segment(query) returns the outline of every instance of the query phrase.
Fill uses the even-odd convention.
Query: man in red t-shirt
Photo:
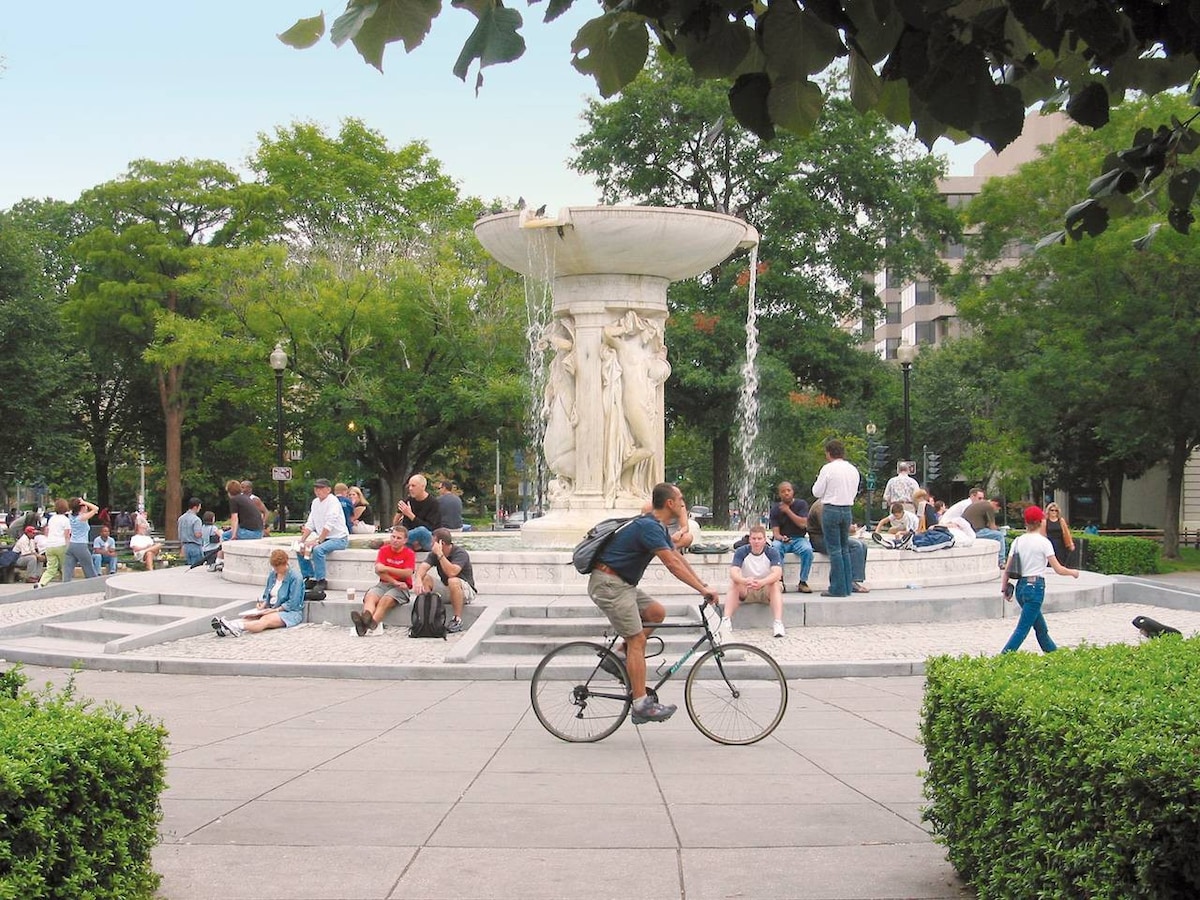
[[[416,567],[414,550],[407,546],[408,531],[402,524],[391,528],[389,541],[380,548],[377,554],[375,570],[380,582],[365,593],[363,610],[351,612],[351,618],[358,636],[381,633],[378,626],[390,608],[408,603],[413,574]]]

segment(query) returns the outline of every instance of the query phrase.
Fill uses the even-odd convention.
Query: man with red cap
[[[1021,614],[1013,633],[1001,652],[1013,652],[1019,648],[1032,628],[1043,652],[1052,652],[1058,648],[1050,637],[1042,610],[1045,591],[1045,572],[1052,568],[1057,574],[1079,578],[1079,571],[1065,567],[1055,558],[1053,546],[1044,533],[1045,514],[1040,507],[1030,506],[1023,511],[1027,531],[1013,542],[1009,552],[1008,563],[1003,574],[1001,588],[1003,594],[1010,600],[1007,590],[1010,580],[1015,580],[1015,599],[1021,607]]]
[[[26,526],[22,535],[15,543],[13,548],[20,556],[15,565],[17,569],[24,570],[26,581],[37,582],[42,572],[44,558],[40,553],[36,541],[37,531],[34,527]]]

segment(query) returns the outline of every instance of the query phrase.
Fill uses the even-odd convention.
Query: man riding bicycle
[[[704,583],[674,546],[666,531],[667,524],[677,520],[685,506],[681,491],[671,483],[660,483],[653,488],[651,511],[618,530],[596,560],[588,582],[588,595],[624,640],[624,651],[616,651],[624,660],[633,698],[632,717],[634,724],[668,720],[678,707],[659,703],[647,697],[645,651],[646,641],[654,626],[664,620],[666,611],[660,603],[637,587],[651,560],[657,556],[674,577],[701,593],[710,602],[717,603],[718,591]]]

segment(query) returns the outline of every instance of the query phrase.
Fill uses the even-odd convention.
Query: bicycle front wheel
[[[747,644],[726,644],[703,654],[690,669],[685,686],[685,702],[690,718],[702,734],[714,741],[728,745],[748,745],[766,738],[778,725],[786,712],[788,693],[785,677],[777,662],[766,652]]]
[[[572,642],[557,648],[547,655],[537,667],[531,681],[531,701],[536,717],[550,733],[562,740],[570,742],[595,742],[603,739],[619,728],[628,714],[632,704],[627,673],[623,664],[610,650],[599,644],[588,642]]]

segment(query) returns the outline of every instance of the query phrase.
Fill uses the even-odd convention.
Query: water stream
[[[756,288],[758,264],[758,245],[750,249],[749,261],[748,300],[746,326],[746,358],[741,371],[742,381],[737,409],[737,448],[740,461],[740,474],[736,484],[736,496],[743,529],[754,522],[763,507],[763,499],[757,495],[758,482],[765,469],[765,462],[757,445],[760,428],[758,392],[759,381],[757,365],[758,337],[756,299]]]
[[[529,396],[525,414],[526,468],[521,479],[533,482],[533,494],[530,498],[532,507],[544,506],[541,496],[544,467],[542,458],[546,426],[543,404],[548,375],[546,333],[552,318],[552,275],[554,269],[555,245],[546,229],[531,230],[527,243],[529,256],[529,274],[523,277],[527,321],[526,332],[527,367],[529,374]]]

